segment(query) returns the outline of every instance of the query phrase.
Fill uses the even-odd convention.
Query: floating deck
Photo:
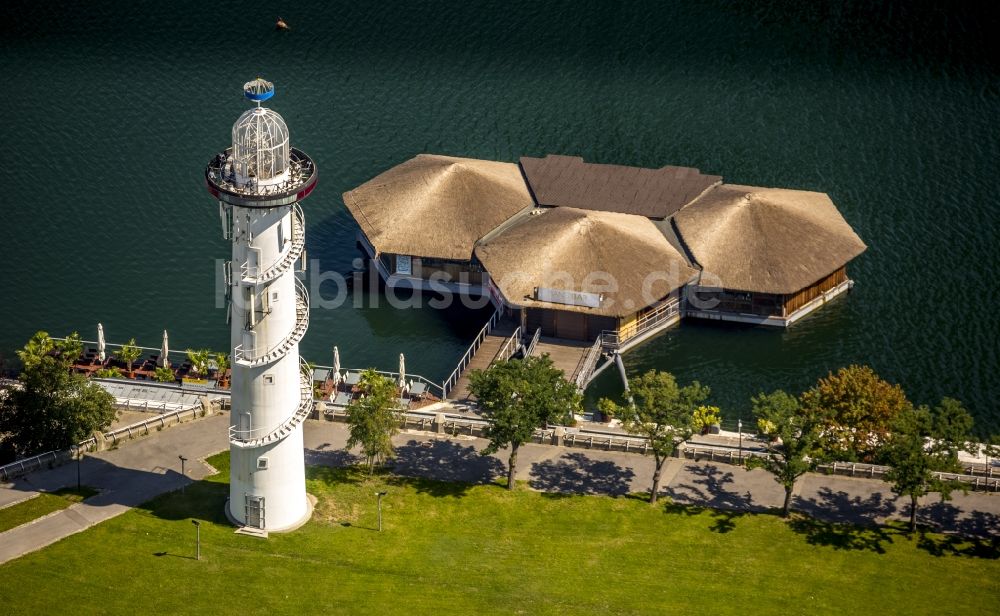
[[[532,350],[531,356],[539,357],[547,353],[553,363],[554,367],[563,371],[567,380],[574,381],[583,369],[593,344],[585,342],[546,337],[541,337]]]

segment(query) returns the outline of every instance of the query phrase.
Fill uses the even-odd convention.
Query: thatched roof
[[[564,310],[609,316],[625,316],[653,303],[694,278],[698,273],[669,242],[650,220],[642,216],[560,207],[538,211],[538,215],[525,216],[495,236],[478,244],[475,253],[507,300],[517,305]],[[544,302],[533,299],[535,287],[563,289],[588,293],[604,293],[605,300],[596,308]],[[643,290],[648,276],[649,290]],[[614,280],[617,290],[608,284]]]
[[[681,210],[674,216],[681,238],[703,270],[703,284],[711,284],[714,275],[723,288],[761,293],[792,294],[814,283],[837,270],[864,251],[866,246],[851,228],[826,193],[722,184]]]
[[[343,195],[345,203],[371,243],[380,252],[459,260],[470,260],[475,242],[515,214],[533,204],[517,164],[425,154],[420,154]]]
[[[670,166],[654,169],[608,164],[587,163],[581,157],[548,155],[544,158],[522,157],[520,163],[537,203],[544,206],[566,206],[584,209],[634,214],[656,219],[666,218],[723,180],[720,176],[704,175],[696,168]]]

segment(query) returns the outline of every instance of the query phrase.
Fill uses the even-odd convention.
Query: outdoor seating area
[[[126,379],[141,381],[157,381],[156,370],[161,369],[160,362],[162,349],[153,349],[146,347],[136,347],[145,353],[131,363],[131,366],[109,347],[121,348],[121,345],[104,344],[100,339],[97,343],[86,342],[80,357],[72,363],[72,371],[89,377],[104,376],[103,371],[117,371],[113,378]],[[186,358],[180,361],[176,359],[169,361],[168,368],[174,373],[171,382],[211,389],[228,389],[232,371],[228,368],[220,369],[216,360],[208,360],[204,374],[198,373],[190,360]],[[103,337],[103,332],[99,330],[99,338]]]
[[[321,409],[328,418],[347,408],[352,401],[359,399],[364,395],[360,386],[362,370],[335,371],[330,368],[313,368],[313,382],[316,399],[324,404]],[[413,379],[406,382],[405,387],[396,387],[396,397],[399,408],[403,410],[418,409],[440,401],[440,397],[432,395],[426,382]],[[386,376],[398,382],[398,374],[385,372]]]

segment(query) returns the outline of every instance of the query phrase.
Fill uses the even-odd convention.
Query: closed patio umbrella
[[[332,376],[334,383],[335,387],[339,385],[341,378],[340,372],[341,368],[339,350],[337,346],[333,346],[333,372]]]
[[[157,365],[161,367],[170,367],[170,363],[168,357],[169,346],[168,345],[168,334],[166,330],[164,330],[162,344],[159,357],[157,361]]]
[[[98,338],[97,342],[98,346],[98,356],[101,363],[105,362],[106,358],[106,345],[103,326],[100,322],[98,325]]]
[[[405,378],[405,359],[403,354],[401,353],[399,357],[399,378],[398,385],[401,389],[405,389],[406,385]]]

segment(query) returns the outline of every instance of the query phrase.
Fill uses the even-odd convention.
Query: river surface
[[[349,271],[356,256],[355,227],[340,194],[421,151],[515,162],[520,155],[579,154],[589,161],[655,167],[667,164],[694,166],[734,183],[826,191],[870,248],[849,269],[855,291],[787,330],[688,322],[625,355],[628,370],[662,369],[709,385],[727,420],[748,416],[749,396],[778,387],[799,391],[840,365],[866,362],[922,404],[949,394],[966,402],[983,433],[1000,429],[1000,324],[997,162],[1000,158],[1000,69],[987,44],[998,23],[986,5],[967,3],[951,12],[930,2],[764,3],[551,1],[541,2],[250,2],[113,2],[58,5],[7,0],[0,9],[0,64],[4,83],[2,145],[0,352],[8,358],[38,328],[59,336],[74,330],[92,340],[101,321],[110,341],[158,346],[161,329],[169,329],[173,347],[226,347],[229,332],[215,294],[217,259],[227,256],[215,205],[202,186],[202,167],[229,142],[230,125],[247,106],[239,87],[259,73],[277,84],[272,106],[287,119],[294,144],[318,160],[319,189],[305,202],[308,254],[323,271]],[[315,308],[302,351],[312,361],[329,363],[331,346],[339,345],[346,366],[392,368],[405,352],[409,370],[439,381],[448,374],[486,314],[374,306]],[[587,400],[621,391],[617,374],[608,370],[592,387]],[[272,29],[278,14],[292,26],[287,33]]]

